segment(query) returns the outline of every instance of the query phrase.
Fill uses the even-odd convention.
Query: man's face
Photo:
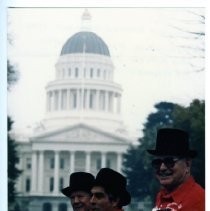
[[[74,211],[89,211],[90,209],[90,194],[84,191],[76,191],[72,192],[72,193],[69,198],[70,198],[71,204]]]
[[[178,187],[181,184],[189,177],[190,173],[190,161],[186,159],[182,158],[182,159],[177,157],[169,156],[166,157],[162,156],[158,156],[160,157],[156,157],[153,161],[153,167],[155,167],[156,176],[162,186],[166,188],[168,191],[172,191]]]
[[[91,191],[92,195],[91,201],[90,199],[92,211],[110,211],[114,210],[114,206],[115,208],[117,203],[116,201],[111,201],[108,196],[108,195],[105,191],[103,187],[99,186],[94,186]]]

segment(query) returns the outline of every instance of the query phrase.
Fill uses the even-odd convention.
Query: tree
[[[8,117],[8,199],[9,211],[12,210],[14,210],[15,202],[17,194],[15,187],[16,181],[19,176],[21,172],[16,166],[16,165],[18,162],[18,154],[16,148],[17,148],[17,144],[13,138],[9,134],[12,128],[13,121],[12,121],[10,117]]]
[[[190,136],[190,138],[191,148],[196,149],[198,153],[198,154],[197,158],[193,160],[192,170],[192,174],[197,182],[202,186],[205,187],[205,102],[206,101],[194,99],[189,106],[190,107],[177,106],[174,112],[174,127],[182,128],[183,129],[189,132]]]
[[[17,192],[15,186],[17,180],[21,172],[16,166],[16,165],[18,161],[17,144],[13,138],[11,137],[10,133],[12,129],[12,125],[13,123],[12,119],[8,116],[7,119],[7,123],[8,129],[7,127],[8,133],[8,211],[14,211],[18,210],[18,205],[17,207],[16,200]],[[9,61],[7,61],[7,79],[8,84],[7,89],[10,90],[10,88],[18,79],[18,73],[15,69],[14,66],[11,65]]]
[[[8,83],[7,89],[10,90],[11,86],[15,84],[18,80],[19,76],[19,72],[15,69],[14,65],[11,64],[9,60],[7,60],[7,85]]]
[[[184,55],[179,55],[181,59],[186,58],[189,62],[190,68],[192,68],[194,72],[200,72],[205,70],[205,39],[205,19],[204,10],[200,8],[201,9],[196,9],[196,10],[192,8],[188,10],[188,17],[190,17],[186,20],[180,20],[180,27],[175,26],[171,26],[181,33],[177,37],[176,35],[176,39],[178,39],[178,37],[183,41],[184,39],[185,43],[183,44],[177,45],[185,51],[183,51]]]

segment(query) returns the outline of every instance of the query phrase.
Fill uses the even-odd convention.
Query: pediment
[[[35,141],[41,141],[58,142],[87,143],[99,143],[120,144],[124,144],[128,143],[128,140],[110,133],[103,131],[99,129],[88,126],[86,125],[80,124],[70,127],[69,127],[55,131],[53,131],[37,136],[33,137],[34,142]]]

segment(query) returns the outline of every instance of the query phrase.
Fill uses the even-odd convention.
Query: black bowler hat
[[[61,192],[68,197],[70,196],[73,191],[84,191],[90,193],[90,191],[93,185],[95,177],[94,179],[94,176],[92,174],[84,172],[75,172],[70,175],[69,186],[65,188],[62,189]]]
[[[126,184],[127,182],[125,177],[121,174],[109,168],[102,168],[98,173],[95,180],[94,186],[102,186],[105,190],[107,192],[119,197],[120,199],[120,204],[123,206],[125,206],[129,204],[131,200],[131,197],[129,193],[126,189]]]
[[[184,131],[179,129],[169,128],[163,128],[159,130],[158,130],[157,134],[156,143],[156,149],[154,150],[147,150],[149,154],[160,156],[166,156],[168,155],[177,156],[189,157],[194,158],[197,154],[198,153],[194,150],[190,150],[189,147],[189,137],[188,133]]]

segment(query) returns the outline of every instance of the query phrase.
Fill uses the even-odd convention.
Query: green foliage
[[[197,182],[202,186],[205,187],[205,103],[204,101],[200,101],[196,99],[192,101],[189,107],[187,107],[177,106],[174,113],[174,127],[182,128],[183,129],[189,132],[190,136],[190,140],[191,148],[196,149],[198,153],[198,157],[194,159],[192,164],[192,174]]]
[[[143,133],[143,137],[138,140],[139,145],[135,146],[131,146],[127,153],[124,157],[124,167],[123,172],[127,175],[128,181],[128,187],[133,197],[137,199],[142,201],[144,198],[148,198],[148,196],[153,200],[159,188],[159,185],[154,176],[153,170],[151,166],[151,156],[145,151],[148,149],[154,149],[155,145],[156,133],[158,129],[166,127],[174,127],[181,128],[188,131],[190,135],[192,147],[198,151],[199,157],[193,161],[192,173],[197,181],[204,187],[205,175],[205,101],[194,100],[188,107],[184,107],[177,104],[172,103],[168,102],[161,102],[155,105],[156,112],[149,114],[146,121],[144,125]]]
[[[18,163],[18,156],[17,151],[16,149],[17,145],[15,141],[15,140],[10,137],[9,133],[11,130],[13,122],[12,121],[9,116],[8,118],[8,203],[9,205],[14,203],[15,202],[15,198],[17,194],[16,190],[15,189],[15,185],[16,181],[19,176],[21,172],[18,168],[17,170],[16,164]]]

